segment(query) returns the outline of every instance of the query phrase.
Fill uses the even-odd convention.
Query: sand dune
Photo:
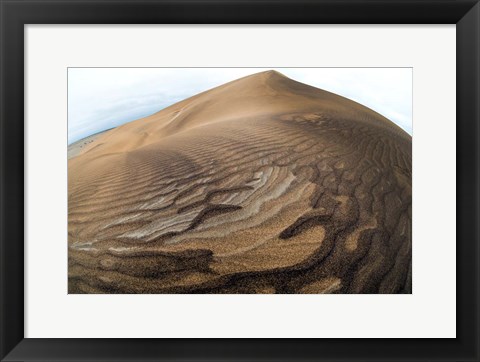
[[[134,121],[100,135],[69,160],[69,215],[68,228],[70,293],[411,293],[411,137],[390,121],[364,106],[334,94],[294,81],[273,70],[248,76],[194,96],[148,117]]]

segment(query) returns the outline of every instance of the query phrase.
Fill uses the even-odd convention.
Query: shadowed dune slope
[[[411,293],[411,137],[396,125],[374,111],[345,98],[292,80],[273,70],[242,78],[184,100],[148,117],[131,122],[100,135],[69,161],[68,194],[69,293]]]

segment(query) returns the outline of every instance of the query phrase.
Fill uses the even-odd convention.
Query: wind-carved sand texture
[[[131,122],[102,134],[69,161],[68,273],[70,293],[411,293],[411,137],[396,125],[372,110],[345,98],[292,80],[273,70],[239,79],[182,101],[148,117]]]

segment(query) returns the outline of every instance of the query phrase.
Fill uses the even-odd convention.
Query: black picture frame
[[[480,5],[477,0],[403,1],[374,0],[310,1],[305,0],[253,1],[219,1],[101,0],[97,1],[81,0],[74,1],[62,0],[37,1],[33,0],[0,0],[1,24],[1,114],[0,131],[1,143],[0,168],[1,272],[0,357],[2,361],[94,361],[166,360],[191,361],[209,360],[262,361],[271,360],[365,361],[370,360],[401,361],[479,361],[479,347],[479,171],[480,27]],[[24,339],[24,114],[24,24],[155,24],[159,23],[220,24],[456,24],[457,108],[456,126],[457,236],[456,272],[457,294],[457,338],[451,339],[130,339]]]

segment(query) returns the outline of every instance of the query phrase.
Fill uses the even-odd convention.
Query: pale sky
[[[412,68],[406,68],[68,68],[68,144],[90,135],[152,114],[177,102],[201,92],[250,74],[272,69],[276,70],[290,78],[337,94],[349,98],[374,110],[397,124],[412,135]]]

